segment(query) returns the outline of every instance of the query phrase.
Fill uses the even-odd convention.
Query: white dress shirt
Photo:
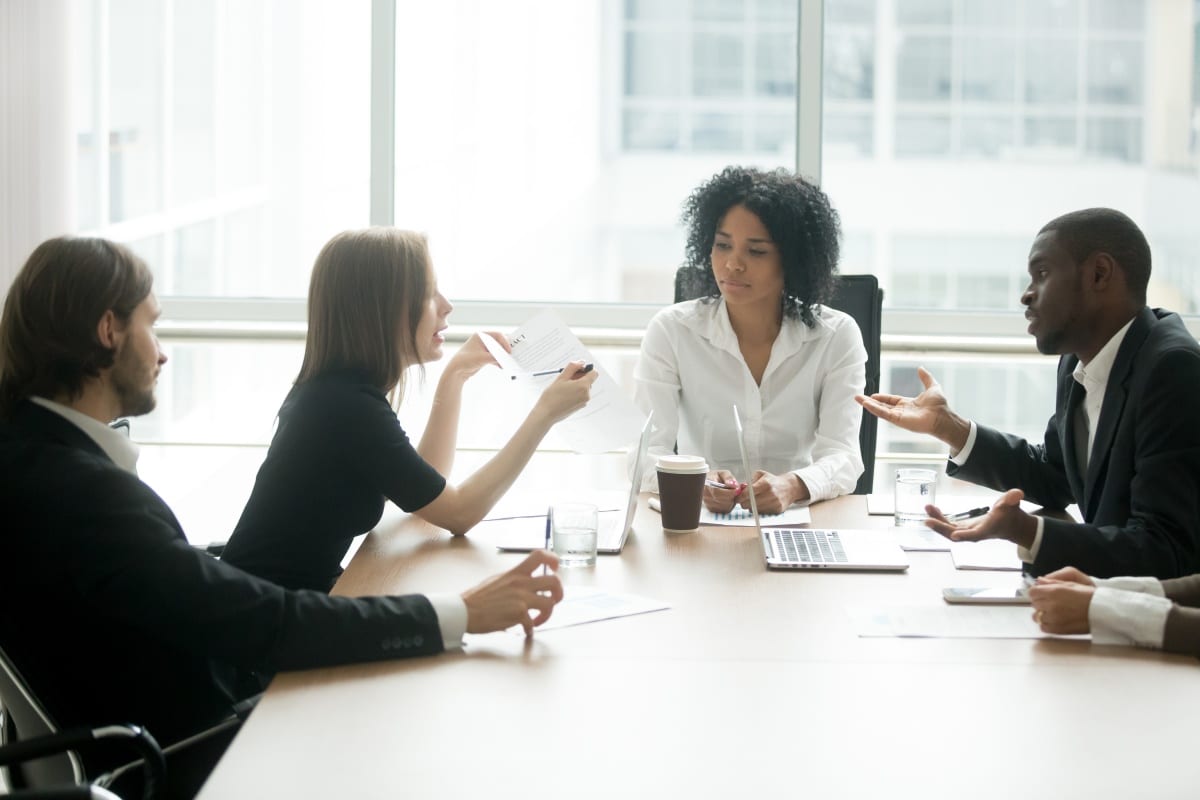
[[[1133,645],[1156,649],[1162,649],[1167,618],[1174,603],[1165,597],[1161,581],[1148,577],[1119,577],[1110,579],[1093,579],[1097,587],[1089,607],[1089,624],[1094,644]]]
[[[671,452],[677,443],[680,454],[705,456],[710,470],[725,469],[745,481],[731,407],[736,403],[743,421],[750,467],[779,475],[794,472],[808,488],[812,502],[852,492],[863,469],[858,438],[862,411],[853,398],[864,390],[866,353],[859,329],[850,315],[824,307],[811,329],[798,319],[784,319],[760,383],[756,384],[740,350],[722,298],[716,301],[692,300],[664,308],[648,323],[635,373],[635,399],[643,411],[654,411],[654,426],[649,449],[652,456]],[[657,488],[653,456],[643,481],[643,489]]]
[[[1112,367],[1121,344],[1133,322],[1132,319],[1115,333],[1087,365],[1080,361],[1073,372],[1073,378],[1085,388],[1087,393],[1084,402],[1077,413],[1081,414],[1087,430],[1087,445],[1086,454],[1089,459]],[[1039,515],[1036,519],[1037,527],[1034,541],[1029,549],[1018,546],[1018,556],[1026,563],[1033,563],[1040,548],[1044,530],[1044,518]],[[967,462],[976,440],[976,423],[971,420],[969,435],[963,448],[957,453],[950,456],[951,461],[961,466]],[[1086,476],[1086,463],[1080,465]]]
[[[137,462],[140,452],[138,446],[123,433],[88,415],[71,408],[42,397],[35,396],[30,398],[32,402],[57,414],[73,424],[93,440],[116,466],[136,476],[137,472]]]
[[[74,409],[41,397],[31,397],[31,401],[59,415],[77,427],[98,445],[116,466],[137,476],[136,465],[140,449],[126,435],[95,419]],[[467,628],[467,611],[465,602],[459,595],[451,594],[426,595],[437,616],[445,650],[455,649],[462,646],[462,640]]]

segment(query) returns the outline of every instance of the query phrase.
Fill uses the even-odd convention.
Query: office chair
[[[6,796],[31,798],[78,797],[117,797],[107,789],[125,775],[140,768],[143,772],[142,798],[154,798],[165,783],[166,757],[237,726],[245,720],[262,695],[256,695],[235,705],[231,716],[192,736],[161,749],[149,732],[136,725],[118,724],[61,731],[5,651],[0,647],[0,773],[9,787],[20,792]],[[136,759],[93,778],[87,775],[80,754],[92,748],[97,742],[114,740],[127,744],[137,752]]]
[[[834,295],[827,305],[852,317],[858,325],[867,354],[864,394],[869,395],[879,391],[881,350],[881,325],[883,294],[874,275],[860,274],[856,275],[840,275]],[[878,419],[863,409],[860,430],[860,450],[864,468],[855,489],[854,494],[868,494],[872,493],[877,435]],[[702,296],[704,272],[698,269],[685,266],[677,269],[675,276],[675,303]]]
[[[4,707],[0,722],[0,763],[6,783],[16,791],[9,797],[116,797],[106,790],[119,776],[139,767],[143,769],[143,798],[154,798],[163,783],[165,768],[164,754],[152,736],[145,729],[132,725],[113,725],[60,731],[5,652],[0,647],[0,703]],[[126,744],[136,751],[137,759],[91,781],[87,779],[79,753],[91,748],[97,743],[113,740]],[[95,793],[90,792],[95,786],[100,790]]]

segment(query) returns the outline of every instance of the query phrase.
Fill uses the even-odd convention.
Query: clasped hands
[[[749,484],[740,484],[729,470],[717,470],[709,473],[703,496],[704,506],[713,513],[729,513],[736,506],[749,509],[750,493],[753,492],[758,511],[764,514],[778,514],[794,503],[809,499],[808,488],[795,473],[777,475],[760,470],[755,471]],[[723,488],[714,487],[712,483],[722,484]]]

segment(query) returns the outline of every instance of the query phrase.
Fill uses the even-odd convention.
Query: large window
[[[322,243],[336,231],[368,224],[370,13],[369,3],[332,4],[307,0],[74,0],[76,53],[74,81],[77,128],[77,223],[79,230],[128,242],[153,265],[159,295],[192,297],[304,297],[311,261]]]
[[[678,211],[689,190],[730,162],[750,162],[770,167],[795,164],[796,3],[759,0],[576,1],[514,0],[502,4],[401,1],[397,5],[395,223],[429,232],[442,286],[453,299],[669,303],[683,244]]]
[[[1152,302],[1190,313],[1200,312],[1200,177],[1200,1],[1172,0],[526,0],[437,3],[397,0],[384,37],[370,3],[311,0],[75,0],[78,228],[129,242],[152,262],[169,311],[186,298],[207,298],[215,318],[261,313],[232,301],[249,298],[289,299],[280,315],[300,324],[309,266],[322,243],[339,230],[369,224],[374,184],[388,186],[394,224],[428,232],[442,288],[460,307],[451,322],[503,327],[473,311],[472,300],[524,303],[513,315],[547,304],[597,303],[642,318],[672,298],[672,274],[682,257],[681,202],[697,184],[729,163],[795,168],[820,178],[844,221],[843,271],[875,273],[885,289],[885,388],[910,392],[914,363],[926,360],[972,415],[1039,436],[1052,389],[1053,360],[1030,355],[1018,312],[1028,246],[1041,224],[1065,211],[1098,204],[1122,208],[1144,227],[1154,247]],[[293,344],[174,344],[164,409],[140,426],[161,438],[263,440],[300,355]],[[382,63],[395,80],[388,166],[377,160],[380,105],[370,86]],[[983,322],[1013,339],[1007,355],[964,355],[960,338],[980,334]],[[234,385],[262,392],[242,419],[213,390]],[[884,427],[881,450],[918,451],[926,445]],[[820,159],[807,156],[808,131],[819,131]],[[814,85],[821,95],[815,113],[803,104]]]

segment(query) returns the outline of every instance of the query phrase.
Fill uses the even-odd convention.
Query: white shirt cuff
[[[950,455],[948,459],[957,465],[962,466],[968,459],[975,443],[977,435],[977,427],[975,421],[970,421],[970,429],[968,437],[962,449],[956,453]]]
[[[1106,587],[1098,587],[1094,593],[1089,608],[1088,615],[1093,643],[1107,645],[1136,645],[1142,647],[1161,649],[1167,617],[1173,605],[1172,601],[1166,598],[1143,593],[1124,591]]]
[[[437,616],[445,650],[458,649],[462,647],[462,640],[467,628],[467,609],[464,601],[459,595],[451,594],[426,595]]]
[[[812,475],[806,478],[805,473],[803,469],[791,471],[809,491],[809,499],[795,502],[792,507],[800,507],[807,506],[814,502],[821,500],[827,499],[828,490]]]
[[[1152,577],[1123,577],[1104,579],[1092,578],[1096,588],[1105,588],[1147,594],[1159,597],[1166,597],[1161,581]]]
[[[1035,516],[1037,527],[1034,540],[1030,548],[1027,549],[1019,545],[1017,548],[1019,558],[1025,563],[1034,563],[1042,541],[1044,530],[1044,518],[1040,516]]]

